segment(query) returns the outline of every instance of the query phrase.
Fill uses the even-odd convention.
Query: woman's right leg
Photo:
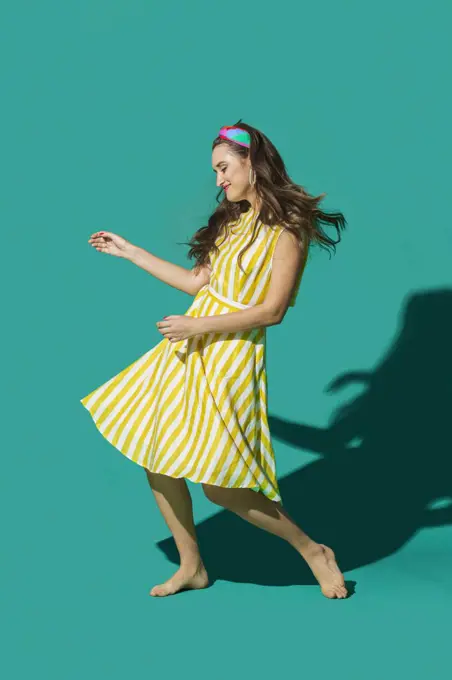
[[[180,557],[180,568],[169,580],[162,584],[153,587],[149,594],[153,596],[164,596],[173,594],[182,589],[194,589],[203,588],[208,585],[208,576],[201,558],[194,524],[192,499],[184,478],[172,478],[168,476],[151,472],[145,468],[148,481],[160,510],[174,538]]]

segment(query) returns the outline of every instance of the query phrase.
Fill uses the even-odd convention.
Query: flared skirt
[[[126,457],[153,472],[229,488],[248,488],[262,493],[272,500],[281,502],[276,473],[276,467],[267,416],[266,329],[261,327],[241,332],[200,334],[182,341],[172,342],[165,338],[142,356],[80,400],[91,416],[99,432]],[[196,317],[228,313],[247,307],[221,295],[207,284],[198,293],[185,314]]]

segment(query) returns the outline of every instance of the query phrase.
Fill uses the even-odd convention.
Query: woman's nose
[[[216,183],[217,187],[221,186],[224,182],[224,178],[219,174],[218,173]]]

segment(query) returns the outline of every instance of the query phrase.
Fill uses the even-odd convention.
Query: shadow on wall
[[[401,319],[399,334],[392,348],[373,371],[351,371],[334,379],[326,390],[332,392],[352,383],[361,383],[364,388],[360,395],[339,407],[326,429],[286,421],[276,416],[268,416],[272,438],[320,455],[315,461],[279,480],[285,509],[313,539],[331,546],[343,571],[351,570],[377,561],[397,551],[419,530],[452,523],[452,289],[439,289],[416,294],[409,298]],[[294,549],[277,537],[260,530],[228,511],[223,510],[197,525],[202,556],[213,579],[269,585],[317,584],[310,570]],[[174,541],[171,536],[157,544],[171,562],[179,563]]]

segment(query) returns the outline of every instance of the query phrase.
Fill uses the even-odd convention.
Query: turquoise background
[[[450,3],[250,2],[245,3],[112,1],[14,2],[1,8],[2,130],[2,268],[4,318],[2,372],[4,401],[2,498],[3,504],[2,609],[5,677],[69,680],[160,677],[235,678],[315,677],[378,680],[397,677],[442,678],[450,674],[452,506],[450,413],[452,393],[452,233],[450,223]],[[160,599],[149,598],[148,590],[174,572],[174,548],[141,469],[103,440],[79,400],[162,340],[154,324],[166,314],[184,314],[192,299],[127,262],[100,254],[86,242],[93,231],[108,229],[168,260],[191,268],[183,245],[214,209],[216,190],[209,148],[219,128],[240,118],[264,131],[279,148],[292,177],[312,194],[328,193],[322,207],[343,212],[350,223],[334,258],[317,249],[310,259],[297,301],[280,326],[268,330],[269,415],[283,497],[288,509],[316,540],[332,545],[355,595],[343,602],[324,599],[301,560],[286,544],[209,503],[199,486],[191,484],[203,555],[216,581],[211,589]]]

